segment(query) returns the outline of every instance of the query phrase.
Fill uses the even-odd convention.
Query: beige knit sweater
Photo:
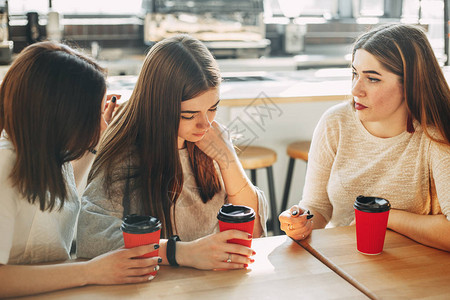
[[[450,148],[431,141],[424,133],[419,123],[415,122],[415,133],[411,134],[406,131],[392,138],[379,138],[372,135],[367,131],[357,117],[350,103],[345,102],[329,109],[322,117],[315,130],[310,151],[305,187],[300,205],[317,211],[334,226],[345,226],[352,222],[354,215],[353,203],[358,195],[382,197],[390,201],[392,208],[399,209],[418,214],[432,214],[443,213],[450,221]]]
[[[103,176],[97,176],[88,185],[82,197],[82,206],[78,222],[77,243],[77,256],[91,258],[123,246],[123,238],[120,228],[124,211],[123,200],[125,181],[121,180],[113,184],[110,188],[110,194],[105,189]],[[228,202],[226,191],[223,189],[205,204],[200,198],[186,148],[179,151],[184,180],[183,188],[175,207],[175,220],[172,218],[172,225],[176,225],[176,234],[184,241],[191,241],[219,231],[217,214],[222,205]],[[268,215],[268,203],[262,191],[256,188],[258,200],[258,208],[263,234],[267,235],[266,223]],[[140,196],[137,190],[130,189],[129,213],[142,214],[143,209],[139,200]],[[125,158],[115,169],[119,173],[127,169],[128,162]],[[137,158],[133,155],[132,164],[138,164]],[[215,163],[217,172],[221,175],[219,167]]]

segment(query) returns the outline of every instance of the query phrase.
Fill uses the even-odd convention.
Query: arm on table
[[[155,270],[158,263],[158,258],[151,258],[135,260],[131,258],[153,251],[155,244],[128,249],[120,249],[106,254],[89,261],[83,262],[73,262],[57,264],[43,265],[0,265],[0,298],[35,294],[40,293],[74,287],[84,286],[90,284],[119,284],[145,282],[154,278],[145,275]]]
[[[392,209],[389,216],[388,228],[398,232],[420,243],[433,247],[445,250],[450,252],[450,222],[447,217],[450,213],[450,151],[450,147],[433,142],[431,142],[430,151],[430,163],[432,178],[434,185],[437,199],[439,199],[439,204],[443,214],[437,215],[420,215],[408,212]]]
[[[389,228],[410,238],[420,243],[443,250],[450,251],[450,221],[448,221],[444,215],[420,215],[408,212],[392,209],[390,212],[388,223],[388,228]]]

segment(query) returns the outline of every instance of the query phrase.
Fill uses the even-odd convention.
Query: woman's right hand
[[[252,237],[246,232],[238,230],[227,230],[225,231],[213,234],[203,237],[191,242],[178,242],[177,245],[176,257],[177,261],[180,265],[193,267],[199,269],[207,270],[218,269],[241,269],[254,262],[254,259],[249,257],[256,254],[252,249],[239,244],[227,243],[227,240],[234,239],[250,240]],[[229,258],[232,262],[226,262]]]
[[[287,235],[295,240],[303,240],[311,233],[313,228],[313,221],[307,218],[308,214],[305,214],[306,210],[301,208],[297,205],[293,205],[290,209],[283,212],[279,215],[280,229],[284,231]]]
[[[86,276],[88,284],[120,284],[145,282],[155,278],[151,275],[146,275],[159,269],[158,262],[159,256],[148,258],[135,258],[155,250],[155,248],[160,246],[157,244],[150,244],[129,249],[121,248],[111,252],[106,253],[86,262]]]

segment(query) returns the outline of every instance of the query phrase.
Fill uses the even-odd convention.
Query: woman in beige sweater
[[[301,202],[280,215],[281,229],[296,240],[305,239],[315,228],[323,228],[329,223],[335,226],[346,226],[354,221],[353,203],[358,195],[382,197],[389,200],[393,208],[390,213],[388,227],[421,243],[450,251],[450,95],[449,88],[428,41],[422,30],[410,25],[397,24],[379,27],[361,36],[354,46],[352,61],[353,79],[352,88],[353,102],[343,103],[329,109],[322,117],[314,132],[303,196]],[[304,210],[308,210],[316,217],[308,219]]]

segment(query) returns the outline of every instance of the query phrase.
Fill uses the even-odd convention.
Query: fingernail
[[[156,244],[154,247],[154,249],[158,249],[160,247],[159,244]]]
[[[154,271],[158,271],[160,269],[159,265],[158,265],[154,267]]]
[[[252,255],[256,255],[256,252],[254,251],[253,250]]]
[[[308,220],[314,217],[314,215],[310,214],[311,215],[307,215],[307,220]]]
[[[155,276],[151,275],[153,276],[148,277],[148,279],[149,281],[155,278]]]
[[[296,210],[292,211],[291,215],[294,216],[295,216],[299,213],[297,212],[299,211]]]
[[[158,258],[158,263],[162,263],[162,258]]]
[[[252,239],[253,235],[252,237],[252,234],[248,234],[248,239]]]
[[[116,96],[113,96],[111,102],[115,103],[116,101]]]
[[[254,263],[255,260],[251,258],[250,257],[250,262],[253,263]]]
[[[244,267],[247,268],[248,266],[248,264],[244,264]]]

